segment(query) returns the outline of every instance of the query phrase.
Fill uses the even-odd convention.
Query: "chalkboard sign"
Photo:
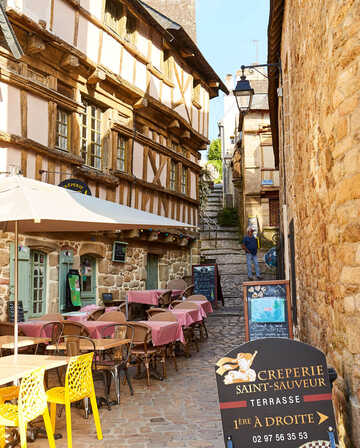
[[[289,283],[287,280],[276,280],[278,281],[243,282],[244,294],[244,309],[246,332],[246,341],[274,337],[279,338],[293,338],[292,328],[292,324],[290,308]]]
[[[127,245],[128,243],[117,241],[116,240],[113,244],[113,252],[112,261],[125,263],[126,259],[126,251]]]
[[[208,265],[193,265],[192,270],[192,282],[194,285],[194,289],[193,294],[196,295],[196,294],[203,295],[212,303],[217,307],[218,293],[218,272],[216,264]]]
[[[289,339],[277,338],[266,338],[249,342],[231,350],[216,362],[215,372],[219,397],[219,405],[222,419],[225,447],[247,448],[254,447],[279,448],[330,448],[337,443],[336,427],[332,401],[331,389],[325,355],[321,351],[307,344]]]
[[[13,301],[8,301],[8,318],[9,322],[14,322],[15,318],[15,302]],[[18,322],[24,322],[24,312],[23,305],[22,301],[19,301],[18,304]]]

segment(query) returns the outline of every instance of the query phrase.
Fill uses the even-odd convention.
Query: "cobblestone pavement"
[[[216,361],[234,347],[243,343],[244,325],[242,318],[218,313],[216,317],[209,316],[207,325],[210,339],[201,343],[199,352],[192,351],[191,358],[178,357],[178,373],[174,369],[172,363],[168,362],[168,378],[163,381],[152,380],[150,390],[145,384],[145,380],[133,380],[134,396],[130,396],[127,385],[121,385],[121,406],[113,406],[110,412],[105,408],[99,409],[104,437],[102,441],[97,440],[92,416],[86,421],[81,410],[72,407],[73,448],[119,448],[123,447],[142,448],[165,448],[169,447],[198,448],[224,448],[214,368]],[[67,448],[64,411],[57,421],[56,432],[63,433],[63,439],[56,441],[56,448]],[[47,440],[38,439],[31,446],[42,448],[48,447]],[[102,394],[102,384],[96,383],[97,393]]]

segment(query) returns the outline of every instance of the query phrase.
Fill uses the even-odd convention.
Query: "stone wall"
[[[152,7],[174,21],[181,25],[193,40],[196,43],[196,9],[195,0],[146,0],[145,3]]]
[[[341,448],[360,447],[360,219],[360,2],[353,0],[310,0],[306,2],[285,2],[281,57],[284,77],[283,93],[285,134],[280,142],[281,168],[285,167],[286,173],[281,172],[283,187],[280,197],[287,203],[289,220],[294,219],[296,249],[295,254],[299,324],[297,330],[300,339],[317,347],[326,353],[329,364],[336,368],[338,375],[334,390],[334,395]],[[281,116],[278,124],[281,132]]]
[[[188,246],[179,248],[175,246],[160,244],[148,244],[139,240],[129,240],[126,255],[126,263],[112,262],[112,240],[104,241],[108,238],[99,237],[99,241],[78,241],[73,239],[63,240],[56,240],[45,237],[38,237],[20,236],[19,245],[26,246],[47,253],[47,263],[46,267],[47,279],[47,301],[46,312],[58,312],[59,308],[59,251],[71,248],[74,252],[74,258],[73,269],[79,269],[81,255],[89,254],[97,258],[96,284],[97,288],[97,303],[101,303],[102,293],[112,293],[114,300],[125,299],[127,290],[140,290],[146,288],[147,270],[147,253],[154,253],[159,254],[159,288],[165,288],[167,280],[191,275],[191,263],[197,264],[199,260],[197,242],[193,243],[193,247]],[[0,240],[0,320],[7,320],[7,304],[10,294],[10,268],[9,261],[10,257],[9,248],[14,239],[13,234],[2,233]]]

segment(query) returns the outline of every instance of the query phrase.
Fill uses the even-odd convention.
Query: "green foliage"
[[[212,165],[215,169],[217,171],[218,175],[214,180],[214,183],[221,183],[222,181],[222,160],[209,160],[207,163],[207,165]]]
[[[213,139],[211,143],[208,151],[208,155],[207,157],[209,161],[219,160],[220,162],[221,158],[221,144],[220,139]]]
[[[236,208],[225,208],[221,210],[220,210],[217,216],[217,219],[220,226],[225,227],[230,227],[237,226],[239,222],[237,210]]]

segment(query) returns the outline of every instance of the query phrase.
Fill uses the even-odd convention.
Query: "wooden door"
[[[81,286],[81,301],[83,306],[96,303],[96,258],[90,255],[82,255],[80,258],[80,264]]]
[[[158,289],[158,263],[159,259],[158,255],[152,254],[148,254],[147,259],[147,274],[146,289],[150,290],[151,289]]]

